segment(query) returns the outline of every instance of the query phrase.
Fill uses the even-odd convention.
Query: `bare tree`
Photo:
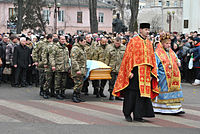
[[[97,0],[89,0],[89,6],[90,20],[90,27],[91,33],[99,32],[98,31],[98,24],[96,11],[97,9]]]
[[[16,2],[18,11],[17,22],[17,33],[21,33],[22,30],[31,29],[35,31],[41,32],[45,32],[46,34],[46,27],[47,21],[43,19],[42,13],[42,9],[47,3],[46,4],[44,0],[16,0],[17,4]]]
[[[119,8],[120,13],[122,18],[122,22],[124,23],[124,14],[125,4],[125,0],[115,0],[118,8]]]
[[[151,23],[152,31],[157,32],[161,29],[160,20],[161,20],[161,16],[159,15],[155,15],[152,19]]]
[[[22,26],[23,14],[23,0],[17,0],[18,10],[17,23],[17,34],[20,34],[22,30]]]
[[[138,14],[139,0],[130,0],[130,4],[131,16],[129,26],[129,31],[133,31],[131,32],[136,31],[137,31],[137,20]]]

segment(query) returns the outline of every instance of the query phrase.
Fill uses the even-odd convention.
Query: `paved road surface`
[[[185,99],[183,106],[186,113],[185,115],[176,116],[164,115],[156,114],[156,118],[147,119],[148,121],[144,123],[133,122],[131,123],[125,121],[123,115],[121,111],[122,107],[122,101],[109,101],[108,98],[104,99],[98,99],[91,95],[87,97],[83,96],[87,101],[83,103],[73,103],[70,98],[63,101],[59,101],[55,99],[51,99],[45,100],[38,96],[39,89],[34,87],[22,88],[13,88],[6,84],[5,84],[0,87],[0,126],[1,134],[5,134],[10,133],[15,134],[54,134],[58,133],[73,134],[77,133],[84,134],[92,133],[99,134],[107,134],[111,133],[120,134],[124,133],[127,134],[131,133],[140,134],[146,133],[151,134],[163,133],[170,134],[168,133],[179,134],[200,134],[200,87],[194,87],[189,84],[183,84],[183,88]],[[72,90],[68,90],[67,93],[69,98],[72,93]],[[90,94],[92,93],[92,89],[90,86]]]

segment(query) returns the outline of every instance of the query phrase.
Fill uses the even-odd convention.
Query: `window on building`
[[[158,6],[162,6],[162,1],[160,1],[162,0],[158,1]]]
[[[9,8],[9,18],[10,18],[15,15],[15,8]]]
[[[178,5],[177,6],[177,1],[174,1],[174,6],[177,7]]]
[[[77,23],[83,23],[82,20],[82,12],[77,12]]]
[[[102,23],[104,22],[104,13],[99,13],[99,22]]]
[[[184,20],[184,28],[188,28],[189,24],[189,21],[188,20]]]
[[[63,22],[64,22],[64,10],[60,10],[58,13],[58,21]]]
[[[166,1],[166,6],[170,7],[168,6],[170,6],[170,1]]]
[[[45,21],[49,21],[49,10],[43,10],[43,20]]]
[[[180,1],[180,6],[183,7],[183,1]]]

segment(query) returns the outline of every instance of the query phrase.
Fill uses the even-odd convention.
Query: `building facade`
[[[89,13],[88,0],[57,0],[61,5],[59,9],[59,12],[57,12],[57,23],[56,25],[57,33],[61,34],[65,33],[69,33],[73,34],[81,31],[85,31],[89,32],[90,30],[90,20]],[[103,31],[112,32],[112,12],[113,6],[107,4],[100,1],[98,1],[97,6],[97,13],[98,25],[99,31]],[[5,32],[10,32],[11,28],[9,27],[7,21],[8,23],[12,10],[14,15],[15,8],[14,10],[13,0],[0,0],[0,10],[2,14],[0,17],[0,33]],[[44,6],[42,13],[45,20],[48,21],[46,28],[47,33],[53,33],[55,28],[55,20],[54,14],[55,6],[50,7],[46,6],[45,8]],[[51,5],[55,5],[53,0],[45,0],[48,2],[46,3],[51,3]]]
[[[200,5],[200,0],[184,0],[183,9],[183,33],[188,33],[192,31],[198,31],[200,34],[200,17],[198,16]]]
[[[183,1],[181,0],[146,0],[146,6],[142,8],[139,10],[138,19],[138,23],[145,22],[147,22],[151,23],[151,30],[154,32],[158,32],[159,30],[163,30],[169,32],[177,32],[181,33],[183,29],[182,27],[183,13]]]

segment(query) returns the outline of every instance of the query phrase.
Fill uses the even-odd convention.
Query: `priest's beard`
[[[169,48],[164,48],[166,52],[169,52]]]

